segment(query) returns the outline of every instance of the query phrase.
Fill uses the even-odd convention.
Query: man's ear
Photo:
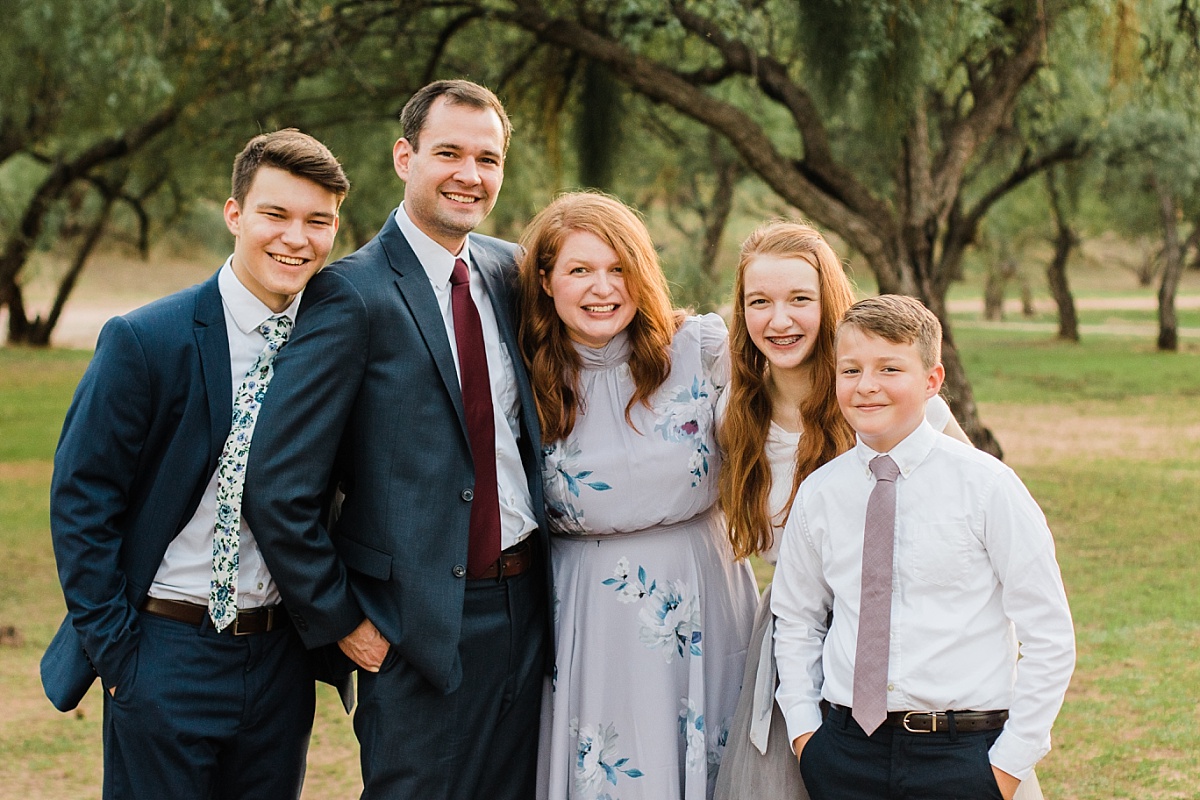
[[[393,162],[396,173],[403,181],[407,182],[410,171],[410,163],[414,150],[409,142],[406,138],[400,138],[395,143],[393,149]]]
[[[240,206],[235,199],[231,197],[227,199],[224,207],[223,214],[228,230],[236,237],[240,236],[240,223],[241,211]]]

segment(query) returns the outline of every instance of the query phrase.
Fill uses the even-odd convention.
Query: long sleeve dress
[[[725,325],[717,315],[688,318],[673,338],[670,376],[653,397],[650,407],[634,405],[627,423],[624,411],[633,391],[627,337],[622,333],[600,349],[577,347],[583,362],[580,379],[582,403],[571,435],[547,447],[544,473],[555,589],[556,669],[545,699],[540,739],[538,797],[547,800],[702,800],[710,799],[736,702],[758,593],[748,564],[734,562],[715,504],[718,455],[715,440],[715,404],[729,376]]]

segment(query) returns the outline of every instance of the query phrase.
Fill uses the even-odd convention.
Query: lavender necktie
[[[887,683],[890,649],[890,629],[896,501],[896,480],[900,470],[889,455],[879,455],[868,464],[877,481],[867,503],[862,562],[862,576],[853,691],[852,715],[866,733],[872,734],[887,717]]]

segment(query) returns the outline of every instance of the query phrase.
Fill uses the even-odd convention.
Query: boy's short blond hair
[[[919,301],[911,297],[900,295],[882,295],[857,302],[848,309],[838,326],[838,337],[847,325],[894,343],[915,345],[925,368],[931,369],[941,362],[942,329],[938,318]]]

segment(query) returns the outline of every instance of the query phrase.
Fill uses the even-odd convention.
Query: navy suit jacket
[[[319,273],[308,285],[294,335],[276,360],[272,389],[287,402],[266,402],[258,420],[249,463],[244,513],[260,542],[278,547],[306,545],[278,572],[270,565],[279,585],[308,582],[316,586],[337,582],[336,560],[348,567],[352,594],[340,616],[287,600],[297,626],[309,647],[336,641],[350,633],[366,615],[393,646],[389,658],[398,655],[443,691],[453,691],[461,677],[458,649],[463,613],[471,492],[474,475],[458,378],[446,328],[427,274],[391,215],[379,234],[362,248]],[[520,449],[543,551],[547,553],[540,474],[540,437],[532,391],[518,351],[511,304],[515,245],[472,233],[471,252],[495,309],[501,340],[516,379],[520,400]],[[311,558],[327,542],[337,558]],[[284,493],[260,491],[259,484],[287,488]],[[544,575],[549,596],[549,563]]]
[[[233,388],[224,313],[216,275],[206,281],[109,321],[102,329],[94,356],[77,389],[59,440],[51,489],[51,534],[68,613],[40,662],[44,689],[57,709],[69,710],[78,704],[98,674],[106,688],[123,683],[136,655],[139,635],[138,612],[170,543],[193,515],[215,468],[231,424]],[[269,569],[274,556],[260,543]],[[327,590],[337,593],[336,575]]]

